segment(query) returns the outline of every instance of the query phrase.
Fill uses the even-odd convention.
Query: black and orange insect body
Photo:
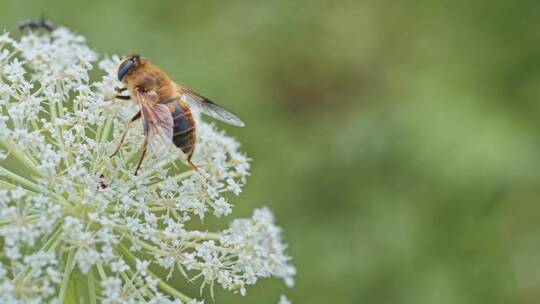
[[[176,147],[180,148],[187,157],[187,161],[190,165],[194,166],[191,161],[192,155],[193,155],[196,142],[196,131],[194,118],[190,108],[179,98],[176,98],[167,103],[173,119],[173,136],[172,140]]]

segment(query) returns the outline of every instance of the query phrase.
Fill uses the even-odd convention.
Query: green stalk
[[[31,192],[47,194],[54,198],[64,205],[69,205],[69,202],[64,198],[54,193],[50,192],[45,188],[25,178],[10,171],[3,167],[0,167],[0,176],[3,176],[23,186],[26,190],[30,190]],[[2,186],[9,187],[13,186],[13,185],[4,181]]]
[[[54,250],[59,243],[60,239],[59,236],[62,230],[59,224],[55,232],[52,233],[52,234],[47,241],[38,252],[45,251],[49,252],[52,250]],[[16,280],[20,280],[23,275],[29,276],[27,272],[31,271],[30,266],[27,265],[17,274],[13,280],[16,281]]]
[[[36,176],[41,176],[41,174],[37,169],[34,163],[21,151],[18,148],[11,144],[7,141],[1,141],[0,144],[12,155],[27,169],[31,172],[30,173]]]
[[[40,130],[39,126],[37,124],[36,120],[32,118],[33,119],[29,119],[30,123],[31,123],[33,128],[37,131]]]
[[[113,120],[112,118],[108,118],[106,121],[105,126],[102,132],[100,140],[101,142],[105,142],[106,141],[111,130],[113,124]]]
[[[101,138],[101,136],[103,129],[104,124],[99,124],[98,128],[95,134],[95,138],[94,138],[96,141]]]
[[[94,280],[93,269],[90,269],[86,276],[87,276],[88,284],[88,289],[90,304],[95,304],[97,303],[96,294],[95,284]]]
[[[217,233],[208,232],[204,234],[206,235],[205,236],[204,239],[207,240],[212,240],[219,241],[221,236],[219,233]]]
[[[96,264],[98,271],[98,273],[101,279],[101,280],[105,280],[107,277],[102,265],[100,264],[102,263],[98,263]]]
[[[121,167],[126,167],[131,161],[135,159],[136,156],[140,154],[140,150],[142,149],[135,149],[137,150],[132,150],[128,156],[124,157],[124,159],[121,165]]]
[[[143,288],[146,295],[149,299],[152,298],[153,295],[151,291],[142,284],[139,284],[139,287]],[[129,276],[134,277],[135,273],[130,269],[129,269],[125,271]]]
[[[92,171],[96,171],[96,169],[99,165],[97,161],[99,153],[98,149],[95,149],[92,154],[92,158],[94,161],[93,165],[92,166]],[[100,142],[101,138],[101,135],[103,131],[104,125],[102,124],[101,123],[98,127],[96,132],[95,133],[94,138],[96,142]]]
[[[152,270],[147,269],[148,274],[157,279],[158,279],[158,287],[172,296],[180,299],[184,302],[189,302],[193,300],[186,295],[180,292],[165,282],[158,276],[151,271]],[[134,266],[136,263],[136,257],[123,245],[121,243],[117,248]]]
[[[133,290],[135,290],[136,296],[139,300],[141,304],[142,303],[146,302],[141,293],[135,284],[134,279],[135,279],[133,275],[131,278],[125,273],[124,271],[120,272],[121,277],[123,278],[127,285],[128,284],[132,286]]]
[[[66,293],[65,302],[68,303],[85,303],[83,295],[78,292],[77,283],[81,281],[75,276],[76,274],[74,273],[71,280],[69,280],[67,289]]]
[[[53,103],[52,100],[49,104],[50,108],[50,111],[51,121],[59,117],[62,118],[63,116],[63,111],[60,111],[60,116],[58,115],[58,111],[57,107],[60,107],[62,106],[61,101],[58,102],[58,106],[57,105],[57,103]],[[54,128],[59,138],[58,139],[60,144],[63,151],[66,151],[66,149],[63,137],[63,132],[62,128],[58,126],[54,126]],[[74,162],[70,153],[69,152],[67,157],[63,159],[66,168],[70,167]]]
[[[70,276],[74,266],[74,258],[75,250],[69,250],[66,264],[63,279],[62,277],[62,282],[59,293],[59,298],[58,303],[63,304],[65,299],[67,288],[69,281]]]
[[[0,176],[3,176],[21,185],[25,188],[32,191],[40,193],[46,193],[49,191],[48,190],[27,179],[16,174],[8,170],[3,167],[0,167]]]
[[[63,106],[63,100],[60,98],[58,101],[58,113],[60,118],[63,118],[64,117]]]
[[[15,185],[2,180],[0,180],[0,189],[11,190],[13,190],[17,188],[17,186]]]
[[[107,140],[108,136],[111,131],[113,123],[113,119],[111,118],[107,118],[104,124],[100,124],[96,133],[95,137],[95,141],[99,143],[99,142],[103,143]],[[93,152],[92,158],[94,159],[94,163],[92,166],[92,170],[95,171],[100,171],[104,165],[103,161],[107,161],[107,159],[103,159],[99,162],[96,160],[103,157],[101,157],[100,153],[104,153],[101,151],[97,151],[97,150]],[[106,153],[108,152],[103,152]]]
[[[180,159],[180,154],[170,159],[163,161],[159,162],[158,165],[160,168],[164,168],[168,165],[172,163],[176,162],[176,160]]]
[[[142,248],[144,248],[150,252],[152,252],[160,249],[157,249],[159,248],[153,246],[142,240],[140,240],[138,241]]]
[[[171,179],[174,181],[178,182],[189,177],[193,174],[194,171],[192,170],[175,175],[173,178],[169,178],[165,180],[161,180],[149,186],[150,189],[154,189],[158,187],[162,182],[166,181],[170,181]]]

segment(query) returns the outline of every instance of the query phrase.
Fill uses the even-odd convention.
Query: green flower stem
[[[66,303],[85,303],[85,300],[83,296],[78,290],[78,283],[80,282],[78,278],[77,278],[74,273],[68,284],[65,300]]]
[[[140,243],[141,247],[149,251],[150,252],[154,252],[161,249],[159,249],[142,240],[139,240],[138,243],[139,245]]]
[[[33,119],[29,119],[30,123],[31,123],[33,128],[37,131],[41,129],[40,128],[37,123],[35,119],[31,118]]]
[[[96,131],[95,130],[95,135],[94,139],[97,141],[100,141],[102,132],[103,132],[104,124],[99,124]],[[97,148],[93,151],[92,158],[94,160],[96,160],[99,153],[100,153]],[[97,161],[93,164],[92,169],[94,172],[97,166],[98,166]]]
[[[36,176],[41,176],[41,174],[37,169],[35,165],[25,154],[12,144],[7,141],[1,141],[0,144],[12,155],[27,169],[31,172],[30,173]]]
[[[212,240],[219,241],[221,236],[219,233],[217,233],[208,232],[204,234],[206,235],[205,236],[204,239],[207,240]]]
[[[206,232],[203,237],[193,237],[185,240],[191,242],[185,242],[182,244],[183,248],[195,248],[198,243],[196,241],[208,240],[212,240],[219,241],[221,236],[219,233]],[[135,244],[139,245],[149,253],[162,252],[163,250],[143,240],[139,239]],[[166,238],[162,232],[158,232],[159,238],[164,241],[167,242]],[[121,234],[122,232],[120,229],[119,231]]]
[[[109,134],[111,131],[113,123],[113,119],[112,118],[108,118],[105,123],[105,126],[100,135],[100,142],[105,142],[108,138]]]
[[[96,140],[101,139],[101,135],[103,131],[104,125],[105,124],[99,124],[98,128],[96,132],[95,137]]]
[[[58,117],[62,118],[64,117],[63,104],[63,100],[60,98],[57,103],[58,105]]]
[[[140,282],[139,287],[144,290],[145,293],[148,298],[152,298],[153,294],[152,293],[147,286],[145,286],[142,282],[141,284]],[[133,278],[134,278],[135,273],[130,269],[129,269],[125,271],[127,272],[126,273]]]
[[[165,282],[159,277],[151,271],[147,269],[148,274],[155,278],[159,280],[158,283],[158,287],[159,287],[173,297],[181,299],[184,302],[189,302],[193,300],[186,295],[180,292]],[[123,254],[134,266],[136,263],[136,257],[123,245],[121,244],[117,247],[121,254]]]
[[[102,281],[106,279],[107,277],[102,265],[100,264],[102,263],[97,263],[96,265],[98,272],[99,275]]]
[[[138,149],[134,149],[130,152],[129,156],[125,157],[121,165],[121,167],[125,168],[131,162],[135,160],[135,157],[139,155],[141,150],[140,148]]]
[[[170,164],[174,164],[179,158],[180,160],[180,154],[178,154],[178,155],[170,159],[159,162],[158,165],[160,168],[164,168]]]
[[[3,167],[0,167],[0,176],[3,176],[19,184],[28,190],[39,193],[48,193],[49,191],[33,182],[10,171]]]
[[[0,180],[0,189],[11,190],[13,190],[17,188],[19,186],[10,183],[6,181],[2,180]],[[28,190],[26,190],[32,194],[36,194],[35,192]]]
[[[25,188],[25,189],[35,193],[40,193],[49,195],[65,205],[69,205],[69,202],[64,198],[56,194],[51,192],[43,187],[38,185],[35,183],[10,171],[3,167],[0,167],[0,176],[3,176],[19,184]],[[14,186],[9,183],[4,181],[3,182],[3,186],[9,187]]]
[[[47,241],[38,252],[46,251],[49,252],[55,249],[59,243],[60,240],[59,235],[60,235],[62,230],[60,226],[61,225],[57,225],[54,232],[51,235]],[[21,279],[23,275],[27,278],[31,271],[32,269],[27,264],[15,277],[13,280],[16,281]]]
[[[208,233],[202,238],[195,237],[187,239],[188,242],[183,242],[183,248],[194,248],[197,244],[196,242],[200,240],[219,240],[221,234],[215,233]],[[141,246],[142,248],[147,250],[149,253],[162,252],[164,251],[141,239],[136,240],[136,244]],[[157,231],[157,234],[160,239],[165,242],[168,242],[167,238],[162,231]],[[121,233],[128,231],[126,230],[116,229]],[[210,234],[210,236],[207,235]]]
[[[51,102],[49,103],[50,111],[51,121],[54,121],[54,119],[63,117],[63,112],[61,99],[56,103]],[[66,147],[64,142],[63,133],[63,128],[62,128],[58,126],[54,126],[55,131],[58,135],[62,150],[66,151]],[[73,165],[74,161],[70,153],[69,152],[67,158],[64,158],[63,160],[66,167],[67,168]],[[59,108],[60,110],[56,109]]]
[[[65,269],[59,293],[58,303],[63,304],[65,299],[68,284],[71,273],[74,267],[75,259],[74,261],[75,250],[70,250],[68,253],[67,261],[65,267]]]
[[[133,281],[134,281],[134,276],[133,276],[130,278],[124,271],[120,272],[120,276],[123,278],[127,285],[128,283],[134,291],[135,289],[135,294],[142,304],[143,303],[147,302],[143,297],[140,290],[137,287]]]
[[[94,280],[93,269],[90,269],[86,275],[87,276],[88,284],[88,292],[90,304],[97,304],[97,300],[96,293],[95,284]]]
[[[138,240],[137,240],[136,244],[141,246],[142,248],[147,250],[149,252],[155,252],[160,251],[162,250],[158,248],[145,241],[141,239],[140,239]],[[121,234],[128,231],[126,230],[116,229],[121,233]]]
[[[113,123],[113,118],[107,118],[104,123],[99,125],[95,137],[95,141],[99,143],[99,142],[104,143],[108,138],[108,136],[111,131]],[[92,166],[92,171],[100,172],[109,160],[109,157],[103,157],[103,154],[108,152],[106,151],[94,151],[92,155],[92,159],[94,160],[94,164]],[[99,162],[96,160],[100,160]]]
[[[166,181],[173,181],[178,182],[189,177],[193,174],[194,171],[192,170],[175,175],[173,178],[164,179],[157,182],[153,184],[149,185],[150,190],[151,189],[155,189],[162,183]]]

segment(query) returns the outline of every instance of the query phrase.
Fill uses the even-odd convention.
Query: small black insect
[[[20,31],[31,30],[37,30],[42,29],[47,31],[48,32],[52,32],[55,28],[54,24],[49,20],[42,16],[40,20],[28,20],[24,21],[19,24],[19,29]]]
[[[99,177],[99,183],[98,190],[102,190],[107,188],[108,186],[109,185],[105,182],[105,178],[103,174],[102,173]]]

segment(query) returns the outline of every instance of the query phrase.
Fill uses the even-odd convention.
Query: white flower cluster
[[[127,120],[136,110],[135,104],[109,100],[114,87],[119,85],[114,75],[118,57],[99,59],[98,55],[85,44],[85,38],[60,27],[49,34],[27,33],[18,42],[6,34],[0,35],[0,247],[0,303],[40,303],[85,298],[91,303],[199,303],[166,282],[173,274],[182,274],[190,281],[201,282],[201,289],[216,282],[224,288],[245,294],[245,286],[255,284],[259,278],[274,277],[283,278],[287,286],[292,286],[295,270],[286,254],[281,231],[274,223],[273,214],[266,208],[255,210],[252,219],[235,219],[229,228],[221,232],[194,231],[186,228],[188,222],[212,214],[218,217],[231,214],[232,206],[225,195],[229,192],[239,196],[249,174],[249,159],[241,152],[237,141],[198,118],[197,124],[198,140],[193,160],[203,172],[204,178],[181,163],[181,151],[176,149],[164,157],[150,156],[143,163],[139,176],[132,175],[143,140],[141,125],[136,125],[130,130],[120,153],[111,159],[117,139]],[[91,80],[96,62],[103,75],[98,81]]]
[[[251,219],[235,219],[228,230],[223,231],[218,241],[209,240],[195,246],[195,252],[184,254],[182,263],[190,270],[200,271],[200,276],[204,276],[204,284],[217,282],[224,288],[230,290],[239,290],[243,296],[246,292],[245,285],[251,285],[256,283],[258,278],[273,276],[283,278],[290,288],[294,285],[293,277],[296,271],[288,262],[290,258],[285,255],[286,245],[282,244],[280,228],[275,225],[273,216],[268,208],[256,209]]]

